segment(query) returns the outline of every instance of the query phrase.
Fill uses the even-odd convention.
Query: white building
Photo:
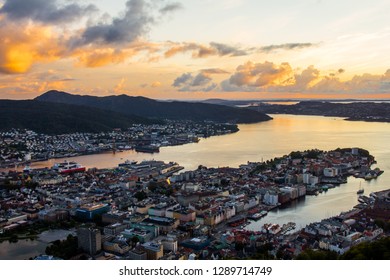
[[[268,205],[277,205],[278,203],[278,194],[274,192],[268,192],[268,190],[264,196],[263,201],[263,202]]]

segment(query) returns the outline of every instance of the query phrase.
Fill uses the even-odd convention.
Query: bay
[[[264,223],[277,223],[282,224],[291,221],[297,223],[297,227],[302,227],[309,223],[339,214],[340,212],[349,210],[357,204],[357,192],[360,182],[367,196],[370,192],[386,189],[390,187],[390,124],[377,122],[347,121],[341,118],[316,116],[278,115],[271,115],[273,120],[260,123],[239,125],[240,132],[203,139],[198,143],[187,144],[182,146],[162,147],[159,153],[152,154],[138,153],[134,151],[125,151],[114,154],[110,153],[76,157],[67,159],[78,162],[87,167],[109,168],[117,165],[127,159],[139,161],[152,159],[177,162],[188,170],[196,169],[200,165],[211,167],[221,167],[225,166],[236,167],[248,161],[259,161],[271,159],[288,154],[292,151],[300,151],[317,148],[323,150],[331,150],[346,147],[359,147],[367,150],[376,157],[378,167],[385,171],[381,176],[374,180],[367,181],[350,177],[347,183],[323,193],[316,197],[308,196],[302,200],[296,201],[282,208],[274,210],[261,220],[248,226],[248,228],[256,230]],[[43,162],[34,163],[32,167],[49,167],[56,163],[65,159],[56,159]]]

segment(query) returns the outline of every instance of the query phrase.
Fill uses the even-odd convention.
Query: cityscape
[[[300,228],[292,221],[285,224],[266,223],[255,230],[247,229],[248,224],[256,223],[274,209],[296,200],[341,188],[351,176],[365,181],[376,180],[385,171],[371,167],[376,161],[369,151],[354,147],[330,151],[312,150],[292,152],[288,155],[261,162],[249,162],[241,164],[238,168],[210,168],[201,165],[195,170],[184,171],[180,163],[151,160],[136,161],[126,160],[115,167],[103,169],[91,168],[87,169],[76,162],[68,161],[49,167],[33,169],[27,165],[21,170],[11,170],[1,173],[1,237],[3,242],[20,242],[25,239],[34,239],[46,232],[67,231],[66,239],[49,243],[44,253],[30,258],[39,259],[129,259],[136,260],[171,259],[287,259],[302,258],[312,250],[327,252],[329,258],[346,257],[351,247],[363,242],[374,242],[385,236],[388,229],[387,219],[390,205],[390,189],[363,195],[364,189],[357,189],[357,205],[352,209],[335,216],[312,223]],[[36,158],[36,143],[48,143],[44,139],[53,139],[28,131],[15,131],[2,134],[7,139],[14,138],[14,146],[8,141],[9,146],[18,147],[19,143],[27,143],[20,155],[24,156],[24,164]],[[64,157],[75,151],[75,147],[69,139],[78,142],[96,138],[96,135],[80,135],[59,136],[58,142]],[[166,127],[161,135],[144,128],[143,138],[158,143],[166,139]],[[116,131],[109,135],[115,134],[118,139],[127,138],[129,134]],[[119,140],[108,144],[112,154]],[[192,131],[188,139],[200,136]],[[57,152],[57,145],[46,146]],[[107,140],[102,132],[100,139]]]
[[[154,1],[150,0],[84,1],[0,0],[0,200],[0,260],[115,260],[119,261],[186,260],[390,260],[390,153],[388,147],[390,136],[390,72],[386,47],[390,42],[387,11],[390,7],[388,1],[376,0],[369,4],[365,2],[301,0],[293,5],[287,1],[264,3],[243,0],[221,1]],[[261,273],[269,275],[273,269],[264,267]]]

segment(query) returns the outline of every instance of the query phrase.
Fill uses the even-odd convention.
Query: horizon
[[[387,25],[390,3],[384,0],[364,1],[324,1],[318,0],[280,1],[260,3],[253,0],[203,1],[183,1],[120,0],[116,1],[98,0],[71,1],[55,0],[48,2],[41,0],[0,0],[0,99],[32,99],[53,88],[74,94],[100,96],[117,95],[141,96],[158,100],[203,100],[212,99],[235,100],[343,100],[347,99],[366,100],[390,100],[390,68],[387,47],[390,43],[390,30]]]
[[[316,101],[339,102],[389,102],[390,98],[337,98],[339,99],[331,98],[325,98],[320,96],[317,98],[287,98],[289,97],[281,98],[226,98],[220,98],[194,99],[181,99],[167,98],[163,99],[153,98],[148,97],[139,95],[120,94],[111,94],[103,96],[94,95],[90,94],[80,94],[70,93],[65,91],[61,91],[52,89],[45,92],[41,93],[34,97],[27,99],[1,98],[0,100],[13,100],[17,101],[34,100],[39,97],[46,94],[54,91],[63,93],[71,95],[79,96],[104,97],[122,96],[147,98],[152,99],[158,101],[172,101],[193,102],[206,101],[217,100],[222,102],[225,101],[233,101],[240,102],[238,101],[247,102],[289,102],[312,101]]]

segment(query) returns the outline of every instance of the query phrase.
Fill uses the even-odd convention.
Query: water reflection
[[[127,159],[141,161],[145,159],[153,159],[167,161],[176,161],[188,170],[196,169],[200,165],[211,167],[218,167],[227,166],[236,167],[248,161],[261,161],[288,154],[292,151],[312,149],[331,150],[340,147],[358,147],[369,150],[376,158],[378,167],[385,171],[377,180],[367,181],[350,177],[347,183],[323,193],[316,197],[310,196],[303,200],[295,202],[288,206],[269,213],[266,217],[250,225],[249,228],[257,229],[264,223],[286,223],[290,221],[295,221],[299,227],[311,222],[336,215],[343,211],[347,211],[357,204],[357,191],[361,182],[366,194],[375,191],[386,189],[390,187],[390,150],[387,145],[390,141],[390,123],[358,122],[345,121],[341,118],[313,116],[273,115],[273,120],[256,124],[240,125],[238,133],[203,139],[198,143],[187,144],[182,146],[168,147],[161,148],[161,152],[157,154],[147,154],[130,151],[114,154],[101,154],[77,157],[72,159],[88,167],[96,167],[100,168],[113,167]],[[62,159],[32,164],[32,167],[49,167]]]

